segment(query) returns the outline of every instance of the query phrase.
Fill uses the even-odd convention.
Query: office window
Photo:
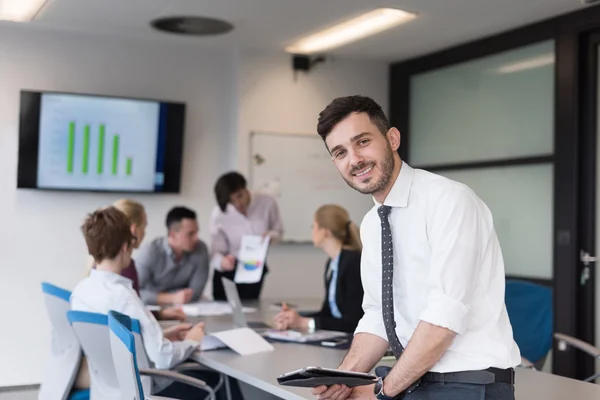
[[[535,44],[415,75],[410,79],[410,135],[409,158],[412,165],[434,165],[547,155],[553,153],[554,95],[554,40]]]
[[[553,275],[553,225],[553,164],[548,164],[513,166],[437,172],[442,175],[465,184],[475,191],[480,198],[486,203],[493,215],[495,228],[502,248],[506,274],[551,279]]]

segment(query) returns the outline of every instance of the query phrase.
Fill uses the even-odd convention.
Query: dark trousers
[[[454,383],[423,382],[413,392],[402,395],[401,400],[514,400],[514,385],[506,383],[496,383],[485,385]]]
[[[175,382],[160,392],[155,395],[159,396],[168,397],[180,400],[195,400],[207,398],[208,393],[200,389],[178,382]],[[218,381],[218,374],[213,372],[203,371],[186,371],[185,374],[205,381],[213,389]],[[231,398],[234,400],[244,400],[237,380],[225,376],[224,379],[229,379],[231,392]],[[227,400],[226,394],[225,383],[224,381],[223,384],[216,394],[216,400]]]
[[[265,265],[261,279],[259,282],[252,284],[236,284],[240,299],[243,300],[259,300],[260,295],[265,277],[268,272],[268,267]],[[221,278],[224,277],[233,281],[235,274],[235,270],[226,272],[216,271],[215,269],[213,277],[213,296],[214,300],[227,300]]]

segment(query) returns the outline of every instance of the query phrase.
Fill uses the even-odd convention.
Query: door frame
[[[596,241],[596,221],[597,175],[598,112],[599,92],[598,82],[600,49],[600,30],[595,30],[581,35],[581,43],[580,62],[581,68],[580,91],[581,95],[580,164],[580,172],[581,182],[579,196],[580,200],[579,225],[580,250],[588,253],[593,256],[597,256]],[[585,284],[578,292],[578,337],[587,342],[598,346],[600,343],[595,343],[596,325],[596,302],[595,297],[597,268],[599,263],[592,263],[589,272],[589,278]],[[584,374],[595,370],[595,360],[591,357],[583,355],[580,361],[580,374]],[[580,262],[580,273],[583,273],[584,265]]]

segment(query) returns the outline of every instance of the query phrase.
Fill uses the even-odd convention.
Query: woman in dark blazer
[[[326,205],[319,208],[315,214],[312,229],[312,239],[315,246],[321,248],[329,257],[326,264],[324,279],[325,283],[326,295],[320,311],[314,314],[303,317],[296,312],[285,305],[274,319],[276,329],[318,329],[340,331],[352,333],[363,315],[362,305],[363,291],[360,274],[361,245],[358,228],[350,219],[346,210],[336,205]]]

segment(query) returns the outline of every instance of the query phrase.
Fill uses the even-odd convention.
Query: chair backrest
[[[131,319],[131,329],[134,337],[136,349],[136,357],[138,368],[154,368],[149,359],[145,350],[143,339],[141,335],[141,326],[139,320],[135,319]],[[143,390],[146,393],[152,393],[153,378],[149,376],[142,376],[141,379]]]
[[[51,357],[39,391],[39,400],[63,400],[68,398],[79,370],[82,356],[80,344],[67,318],[67,313],[70,308],[69,298],[72,292],[45,282],[41,284],[44,297],[44,301],[47,313],[52,329]]]
[[[513,335],[523,357],[534,363],[543,362],[552,347],[553,339],[553,300],[552,289],[541,285],[519,280],[506,280],[505,299],[507,310],[513,330]],[[535,366],[539,368],[540,364]]]
[[[95,400],[104,399],[115,399],[120,398],[121,392],[115,370],[112,356],[110,338],[107,315],[80,311],[70,311],[66,314],[75,332],[87,359],[90,376],[90,397]]]
[[[115,368],[121,389],[121,400],[144,400],[144,394],[137,363],[135,338],[132,332],[131,319],[124,315],[113,311],[109,311],[108,318],[109,322],[111,349]]]

